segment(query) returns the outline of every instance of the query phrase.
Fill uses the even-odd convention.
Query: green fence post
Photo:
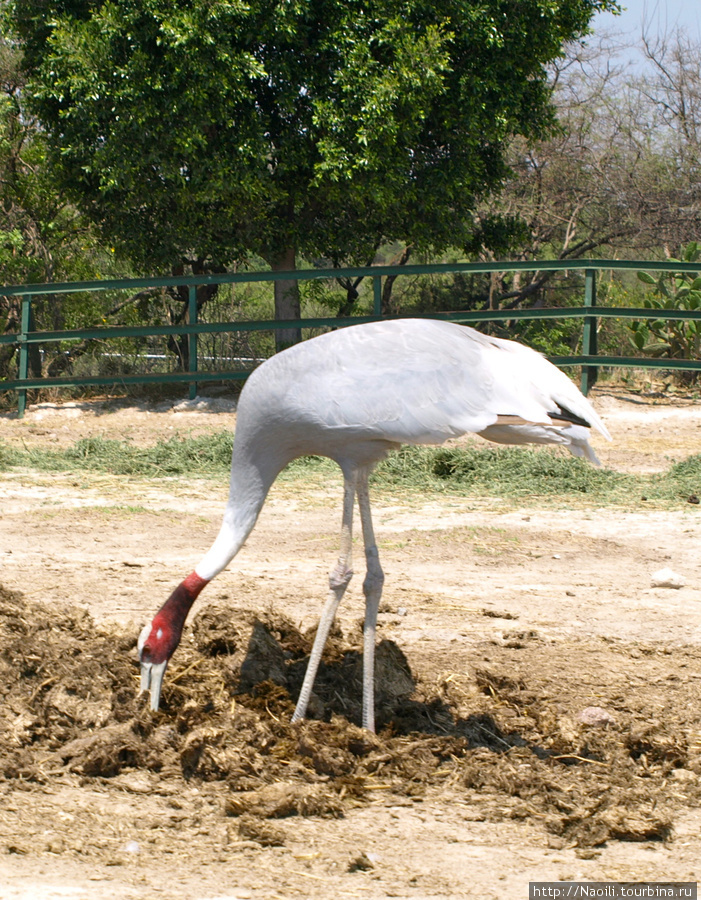
[[[584,319],[582,344],[583,354],[596,356],[598,352],[598,320],[596,316],[586,316]],[[584,303],[585,307],[596,308],[596,269],[585,269],[585,288]],[[598,375],[598,367],[591,365],[583,365],[581,376],[581,392],[586,396],[596,382]]]
[[[20,380],[26,380],[28,375],[28,351],[27,336],[30,329],[31,317],[31,295],[27,295],[22,299],[21,314],[21,325],[19,337],[19,369],[18,374]],[[23,418],[26,407],[26,389],[18,389],[18,418]]]
[[[382,280],[381,276],[373,276],[373,314],[376,316],[382,316]]]
[[[198,369],[198,335],[192,332],[188,337],[189,372],[197,374]],[[197,324],[198,315],[197,310],[197,303],[196,286],[192,285],[189,289],[189,313],[188,318],[190,326]],[[197,396],[198,388],[197,381],[190,382],[189,393],[190,400],[194,400]]]

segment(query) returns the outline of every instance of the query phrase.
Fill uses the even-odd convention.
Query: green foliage
[[[23,106],[24,88],[18,48],[0,34],[0,283],[11,284],[57,281],[85,280],[124,274],[124,270],[116,267],[114,254],[100,243],[95,228],[70,204],[48,165],[46,135]],[[32,305],[33,323],[36,330],[51,330],[97,324],[114,300],[107,294],[75,294],[57,298],[49,296],[35,298]],[[14,296],[0,295],[0,331],[18,331],[20,317],[20,300]],[[33,374],[39,374],[43,364],[48,369],[55,353],[60,358],[66,348],[51,344],[46,346],[43,359],[35,345],[30,352],[30,366]],[[16,348],[10,343],[0,346],[0,379],[16,373]]]
[[[494,334],[519,341],[548,356],[565,356],[576,352],[582,336],[582,319],[564,317],[557,319],[529,320],[518,320],[493,326]],[[584,272],[557,273],[546,285],[542,292],[542,298],[537,305],[543,308],[564,308],[581,305],[584,288]],[[518,278],[518,274],[507,275],[513,284],[514,279]]]
[[[10,0],[9,20],[24,46],[28,101],[45,129],[59,183],[99,227],[105,238],[142,268],[170,268],[184,259],[215,268],[255,252],[273,265],[289,247],[305,255],[366,262],[382,241],[402,240],[421,247],[473,246],[476,230],[472,214],[478,200],[500,185],[506,174],[505,143],[514,133],[532,137],[547,132],[555,123],[545,65],[560,54],[563,43],[582,36],[596,10],[616,7],[612,0],[487,0],[481,3],[380,0],[307,0],[300,2],[221,0],[94,0]],[[509,238],[496,220],[487,229],[501,245]]]
[[[20,68],[21,58],[17,49],[0,35],[0,283],[13,284],[55,280],[86,280],[114,268],[114,262],[101,246],[88,224],[67,201],[48,166],[46,136],[23,107],[23,86]]]
[[[548,356],[566,356],[572,353],[581,339],[582,329],[581,320],[564,318],[560,320],[522,320],[515,322],[511,328],[502,336],[519,341]]]
[[[632,321],[630,325],[631,341],[636,350],[650,356],[674,359],[698,359],[701,340],[701,321],[671,320],[664,318],[664,311],[673,310],[698,311],[701,307],[701,275],[695,272],[663,273],[657,278],[642,270],[637,276],[641,282],[652,287],[653,291],[643,298],[644,307],[658,313],[659,317]],[[672,258],[672,262],[696,263],[701,259],[701,244],[692,241],[683,249],[681,261]]]

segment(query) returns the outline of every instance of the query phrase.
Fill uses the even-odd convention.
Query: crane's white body
[[[485,336],[472,328],[434,320],[407,319],[358,325],[335,331],[296,345],[264,362],[249,378],[239,400],[229,503],[219,539],[195,570],[208,581],[226,566],[248,535],[272,483],[286,463],[303,455],[324,455],[336,461],[343,471],[374,464],[401,444],[439,444],[466,433],[476,433],[494,442],[512,444],[547,443],[564,445],[574,454],[599,462],[588,442],[588,429],[582,425],[554,423],[551,415],[563,407],[611,439],[598,414],[566,375],[533,350],[515,342]],[[520,424],[498,424],[503,419],[520,419]]]
[[[339,463],[345,482],[341,557],[330,578],[331,589],[294,718],[303,717],[328,629],[350,577],[350,535],[354,497],[358,496],[368,569],[364,587],[366,597],[364,725],[373,728],[372,691],[375,622],[383,578],[372,531],[367,483],[369,470],[392,449],[403,444],[437,444],[471,431],[500,444],[551,443],[564,445],[573,453],[598,462],[588,442],[588,427],[593,427],[610,439],[602,420],[571,381],[538,353],[514,342],[488,337],[468,327],[432,320],[407,319],[358,325],[331,332],[292,347],[263,363],[248,379],[239,401],[231,473],[230,494],[219,536],[194,571],[203,584],[215,577],[234,557],[252,529],[272,483],[287,462],[304,455],[325,455]],[[147,638],[148,625],[142,636],[142,645]]]

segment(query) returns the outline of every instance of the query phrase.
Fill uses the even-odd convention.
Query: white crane
[[[157,711],[164,672],[179,642],[186,617],[200,590],[229,564],[251,532],[271,486],[284,465],[305,454],[331,457],[342,469],[344,485],[340,556],[329,577],[330,592],[322,613],[293,721],[304,718],[321,656],[335,613],[351,578],[351,533],[354,502],[357,495],[366,557],[362,726],[374,731],[374,657],[376,622],[384,578],[373,531],[367,476],[376,463],[401,444],[437,444],[471,431],[500,444],[551,443],[564,445],[574,454],[599,463],[588,441],[589,426],[611,439],[598,414],[568,378],[538,353],[515,342],[488,337],[468,327],[434,320],[405,319],[357,325],[325,334],[292,347],[266,361],[249,376],[238,405],[229,494],[221,529],[212,547],[140,634],[141,690],[150,690],[152,709]]]

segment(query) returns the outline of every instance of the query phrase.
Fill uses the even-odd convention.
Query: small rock
[[[651,577],[651,583],[653,587],[659,587],[679,589],[685,585],[687,579],[668,568],[664,568],[654,573]]]
[[[238,819],[238,831],[241,839],[254,841],[262,846],[284,846],[285,842],[285,833],[279,828],[255,816],[245,814]]]
[[[502,618],[508,620],[516,620],[520,617],[517,615],[505,610],[490,609],[482,609],[482,615],[486,617],[495,618]]]
[[[676,781],[683,783],[691,783],[698,780],[698,776],[694,772],[684,768],[671,769],[670,776]]]
[[[342,813],[337,794],[322,784],[303,784],[276,782],[262,787],[256,791],[234,792],[225,803],[225,816],[239,817],[247,813],[258,818],[283,818],[296,815],[308,816],[313,815],[340,816]]]
[[[48,852],[59,855],[65,852],[66,848],[66,842],[62,837],[53,835],[48,839],[45,845],[45,850]]]
[[[397,608],[397,615],[403,617],[407,615],[408,611],[406,607],[401,606]]]
[[[349,862],[348,868],[348,872],[351,873],[358,871],[367,871],[374,868],[374,864],[365,852],[361,852]]]
[[[122,790],[138,794],[150,794],[153,790],[154,785],[151,779],[147,776],[141,773],[135,772],[130,772],[115,776],[112,783],[116,785]]]
[[[593,727],[601,727],[615,723],[614,717],[607,711],[600,707],[591,706],[584,709],[578,714],[578,720],[583,724]]]

